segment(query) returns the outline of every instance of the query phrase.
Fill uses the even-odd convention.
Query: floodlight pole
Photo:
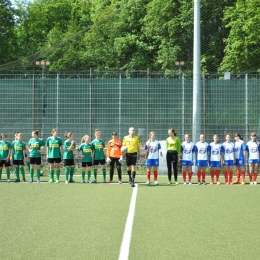
[[[200,30],[200,0],[194,0],[194,23],[193,52],[193,117],[192,124],[193,122],[192,131],[192,138],[194,145],[198,139],[201,132],[201,88],[200,65],[201,53]],[[197,174],[197,167],[193,165],[193,174]]]
[[[201,132],[201,96],[202,98],[201,91],[201,85],[200,64],[201,51],[200,32],[200,0],[194,0],[194,42],[193,63],[193,123],[192,139],[195,144]]]

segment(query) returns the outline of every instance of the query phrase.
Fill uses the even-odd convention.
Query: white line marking
[[[129,255],[130,246],[132,229],[135,211],[136,200],[137,196],[138,184],[135,184],[136,186],[133,190],[132,196],[131,200],[128,214],[123,237],[120,251],[119,260],[127,260]]]

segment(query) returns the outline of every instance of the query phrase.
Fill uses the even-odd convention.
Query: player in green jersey
[[[63,157],[65,169],[65,184],[68,184],[68,182],[72,183],[76,182],[73,180],[74,170],[74,153],[73,153],[76,147],[75,140],[74,142],[74,137],[73,133],[69,132],[70,133],[65,134],[65,138],[67,138],[63,145],[64,147],[64,152]],[[68,177],[70,174],[70,178],[68,181]]]
[[[61,151],[63,147],[62,139],[59,137],[58,138],[58,133],[57,129],[53,129],[51,133],[51,135],[47,140],[46,142],[47,158],[50,165],[50,178],[49,183],[53,183],[54,181],[54,170],[56,167],[56,183],[59,183],[60,172],[61,152]]]
[[[20,169],[24,183],[26,181],[25,179],[24,162],[26,147],[25,143],[23,142],[22,141],[22,135],[23,134],[19,133],[16,135],[16,139],[12,144],[12,150],[13,164],[15,168],[15,173],[17,178],[15,182],[20,182],[19,171],[19,167]]]
[[[91,179],[91,173],[92,159],[93,155],[92,146],[90,142],[90,138],[88,135],[84,135],[81,140],[81,145],[77,148],[79,149],[77,150],[82,152],[81,158],[82,156],[82,183],[85,183],[85,175],[86,167],[87,165],[88,175],[88,183],[91,183],[90,177]]]
[[[27,154],[25,151],[25,155],[24,162],[28,168],[29,173],[30,171],[30,164],[28,156],[27,158]],[[17,134],[20,132],[17,131],[15,132],[14,133],[14,141],[18,140],[17,139]],[[13,174],[15,175],[15,170]]]
[[[34,170],[35,168],[37,172],[37,183],[40,183],[40,179],[41,171],[40,167],[41,165],[41,153],[43,152],[45,145],[44,141],[42,139],[38,138],[39,130],[35,130],[33,131],[32,132],[32,137],[29,141],[28,144],[28,149],[30,153],[30,178],[29,183],[33,182]]]
[[[99,138],[101,138],[101,133],[97,128],[95,131],[95,139],[91,142],[92,148],[94,155],[94,163],[93,161],[94,167],[94,179],[92,182],[92,183],[96,183],[97,181],[97,173],[98,165],[101,164],[103,176],[103,182],[106,183],[106,177],[105,160],[105,156],[104,152],[105,144],[103,140]]]
[[[0,142],[0,180],[1,182],[2,172],[3,166],[5,166],[7,178],[7,182],[10,182],[10,168],[9,170],[10,165],[11,149],[11,144],[10,142],[5,139],[7,139],[7,135],[6,134],[2,134],[1,136],[2,140]]]

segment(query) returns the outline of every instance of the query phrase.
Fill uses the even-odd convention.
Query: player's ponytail
[[[66,132],[64,136],[65,138],[69,138],[74,134],[71,132],[67,133]]]
[[[240,140],[243,140],[243,136],[238,133],[234,133],[236,134],[233,136],[238,137],[239,137]]]
[[[90,136],[86,135],[82,137],[81,142],[81,143],[85,143],[87,138],[90,138],[88,137]]]
[[[33,133],[38,136],[39,132],[39,130],[33,130]]]
[[[169,130],[176,138],[177,134],[174,128],[169,129]]]

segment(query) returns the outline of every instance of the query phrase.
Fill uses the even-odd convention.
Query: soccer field
[[[210,186],[186,185],[166,186],[167,178],[159,175],[159,186],[145,186],[145,177],[141,176],[137,178],[138,186],[134,189],[126,182],[128,177],[124,176],[124,184],[62,184],[46,184],[47,177],[43,177],[43,183],[8,183],[4,181],[0,183],[1,205],[1,220],[0,224],[1,236],[0,259],[118,259],[126,225],[133,190],[137,191],[135,203],[135,209],[132,227],[126,227],[132,231],[128,259],[258,259],[260,253],[259,244],[260,186],[224,186]],[[80,180],[79,175],[76,180]]]

